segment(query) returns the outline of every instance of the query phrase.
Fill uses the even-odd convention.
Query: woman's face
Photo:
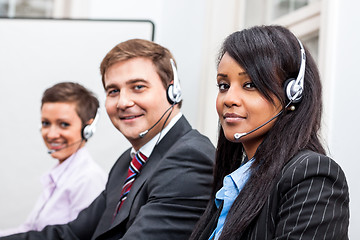
[[[275,104],[270,102],[258,91],[245,71],[228,53],[225,53],[220,62],[218,67],[217,82],[219,89],[217,97],[216,106],[220,121],[222,127],[226,138],[230,141],[234,142],[238,141],[243,143],[244,148],[248,158],[252,158],[261,142],[262,142],[266,134],[274,124],[275,120],[272,121],[254,132],[239,139],[240,140],[235,140],[234,135],[236,133],[246,133],[260,126],[269,120],[282,110],[280,102],[277,98],[273,97]]]
[[[51,157],[58,159],[60,163],[61,163],[74,153],[81,147],[86,143],[82,139],[81,133],[82,127],[82,123],[80,118],[76,112],[76,103],[60,102],[48,102],[44,103],[41,109],[41,121],[42,125],[41,129],[41,133],[46,146],[51,152],[52,150]]]

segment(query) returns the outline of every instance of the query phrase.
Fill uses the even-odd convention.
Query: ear
[[[92,122],[93,124],[94,118],[92,118],[86,122],[86,125],[90,125]]]

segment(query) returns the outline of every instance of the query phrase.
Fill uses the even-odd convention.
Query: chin
[[[228,133],[230,134],[225,134],[225,138],[229,141],[232,142],[236,142],[234,138],[234,133]]]

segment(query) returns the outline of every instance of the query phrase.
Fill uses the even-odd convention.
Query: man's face
[[[140,133],[152,127],[161,117],[167,109],[171,106],[167,100],[166,91],[158,74],[155,67],[150,59],[139,57],[119,62],[111,66],[107,71],[105,75],[105,83],[106,99],[105,106],[108,114],[114,126],[129,140],[133,147],[137,150],[157,134],[162,128],[165,117],[150,131],[142,138],[138,137]]]

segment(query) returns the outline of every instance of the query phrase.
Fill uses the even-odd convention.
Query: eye
[[[136,90],[141,90],[145,88],[145,85],[142,85],[138,84],[140,85],[135,85],[134,88]]]
[[[256,89],[256,87],[254,83],[252,82],[246,82],[247,83],[244,83],[243,87],[246,89],[252,90],[250,89]]]
[[[220,92],[223,92],[230,88],[230,85],[225,83],[218,83],[217,86]]]
[[[61,128],[66,128],[70,126],[70,124],[66,122],[61,122],[60,125]]]
[[[115,95],[120,92],[119,91],[118,89],[117,89],[110,89],[107,91],[107,95],[110,96]]]
[[[44,128],[50,126],[50,123],[47,121],[41,121],[41,126]]]

